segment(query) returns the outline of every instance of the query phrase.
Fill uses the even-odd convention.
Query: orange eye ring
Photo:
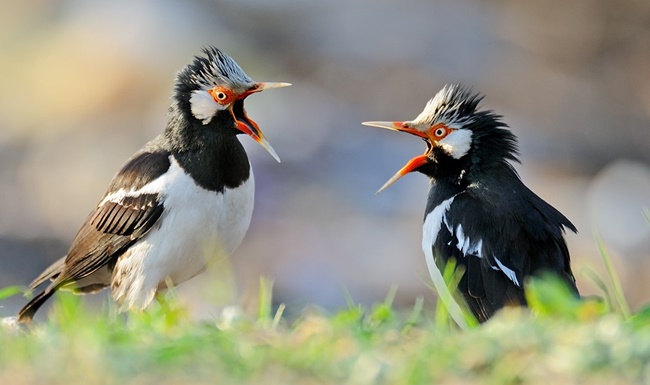
[[[227,105],[231,103],[235,100],[235,96],[233,91],[224,87],[219,86],[211,89],[207,91],[213,98],[216,102],[222,105]]]
[[[437,141],[441,140],[451,133],[454,130],[450,128],[443,124],[439,124],[432,126],[429,130],[430,136],[431,138]]]

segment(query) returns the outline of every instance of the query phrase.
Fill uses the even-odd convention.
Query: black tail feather
[[[31,300],[19,311],[18,316],[18,323],[27,323],[31,321],[38,309],[56,292],[57,286],[51,286],[46,289],[38,294]]]
[[[483,323],[493,316],[495,312],[508,305],[522,306],[526,306],[526,302],[524,292],[522,288],[514,284],[502,271],[493,269],[482,260],[482,259],[471,257],[464,260],[467,270],[459,283],[458,288],[465,300],[469,308],[479,322]]]

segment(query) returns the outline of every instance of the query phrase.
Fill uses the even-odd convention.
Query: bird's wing
[[[520,304],[525,303],[521,286],[524,269],[512,262],[519,257],[512,254],[515,250],[510,250],[510,243],[506,240],[507,236],[500,228],[507,215],[494,211],[493,207],[484,205],[466,193],[457,195],[444,214],[440,218],[440,227],[436,237],[431,238],[430,250],[445,263],[451,258],[456,259],[456,265],[465,271],[458,286],[468,305],[479,321],[484,322],[497,310],[510,302]]]
[[[154,186],[170,167],[169,153],[144,153],[136,154],[114,177],[105,196],[95,209],[87,218],[77,234],[65,260],[65,267],[56,282],[62,284],[78,280],[113,262],[130,246],[145,235],[163,214],[164,208],[162,201],[164,192]]]
[[[109,266],[133,244],[148,233],[164,212],[163,202],[165,175],[170,167],[169,153],[141,151],[132,157],[113,179],[104,197],[93,212],[89,215],[77,234],[66,257],[56,262],[51,266],[32,283],[31,288],[50,279],[54,281],[28,302],[18,313],[19,323],[31,320],[38,309],[59,288],[74,284],[105,266]],[[106,284],[102,282],[92,282],[93,290]]]
[[[79,231],[66,258],[63,279],[75,281],[89,275],[103,266],[108,264],[115,258],[122,254],[125,250],[148,232],[163,213],[164,207],[160,201],[159,196],[154,194],[143,194],[136,197],[126,197],[119,201],[108,201],[96,208]]]
[[[571,286],[574,281],[570,271],[568,251],[563,236],[563,226],[568,226],[554,213],[559,213],[549,205],[541,207],[529,194],[542,200],[525,188],[517,190],[494,190],[477,194],[470,190],[456,196],[446,213],[442,218],[442,225],[432,247],[445,261],[452,256],[466,271],[459,285],[470,306],[479,319],[486,319],[496,310],[509,303],[526,304],[523,289],[524,278],[538,271],[547,270],[563,276]]]

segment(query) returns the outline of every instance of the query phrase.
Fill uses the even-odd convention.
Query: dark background
[[[290,88],[265,92],[247,99],[248,115],[257,121],[283,161],[279,165],[251,139],[242,136],[254,167],[257,183],[256,207],[251,228],[241,247],[212,274],[180,287],[181,297],[199,313],[209,304],[251,303],[260,273],[275,279],[276,298],[295,310],[310,302],[331,309],[344,306],[346,290],[356,302],[369,303],[383,298],[393,284],[398,285],[397,303],[408,307],[419,294],[432,299],[420,244],[422,218],[428,186],[425,176],[411,174],[378,196],[373,193],[410,158],[425,150],[416,138],[361,126],[361,120],[411,120],[446,82],[462,82],[488,95],[483,105],[499,112],[520,139],[523,165],[517,167],[527,185],[569,217],[581,232],[567,237],[580,287],[585,294],[598,292],[583,272],[587,267],[604,272],[593,235],[598,229],[607,244],[633,307],[650,298],[649,267],[650,226],[641,209],[650,205],[650,2],[646,1],[421,1],[356,0],[300,1],[233,0],[229,1],[5,1],[0,14],[0,287],[27,284],[42,268],[64,254],[79,225],[100,198],[113,174],[134,151],[163,130],[174,74],[207,44],[215,45],[234,57],[254,80],[293,82]],[[18,295],[0,305],[0,315],[11,315],[24,302]]]

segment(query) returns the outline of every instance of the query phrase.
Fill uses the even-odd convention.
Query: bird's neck
[[[430,178],[430,187],[425,215],[437,207],[445,201],[458,195],[465,191],[467,187],[446,179],[440,179]]]
[[[504,156],[491,156],[486,158],[475,155],[469,154],[459,159],[454,158],[443,150],[439,148],[435,148],[430,158],[431,161],[419,169],[420,172],[430,177],[434,185],[440,184],[443,185],[455,186],[453,190],[458,189],[462,190],[466,188],[470,185],[481,183],[481,179],[490,176],[496,178],[509,178],[513,176],[518,178],[517,174],[509,160],[517,160],[515,156],[508,151],[508,157]]]
[[[238,187],[249,179],[250,175],[250,164],[244,148],[236,137],[232,136],[213,141],[207,145],[192,150],[182,151],[172,153],[184,170],[190,174],[197,184],[206,189],[221,192],[226,188],[234,188]]]
[[[229,122],[224,119],[215,119],[207,125],[203,125],[199,122],[189,122],[181,117],[170,117],[168,127],[162,137],[170,152],[176,159],[181,167],[203,188],[214,191],[221,192],[226,188],[236,188],[248,180],[250,176],[250,164],[246,152],[229,125],[234,126],[234,122]]]
[[[419,171],[428,176],[432,182],[432,186],[437,184],[455,186],[453,189],[462,189],[468,185],[467,172],[471,165],[468,159],[463,158],[459,159],[454,158],[441,149],[436,148],[428,163],[420,168]]]
[[[469,193],[473,196],[482,196],[498,192],[504,184],[516,188],[525,188],[522,183],[517,173],[509,162],[505,161],[484,164],[479,168],[475,165],[468,163],[465,168],[457,169],[453,172],[448,169],[444,170],[440,167],[436,176],[430,175],[430,188],[427,206],[427,213],[443,202],[462,193]]]

